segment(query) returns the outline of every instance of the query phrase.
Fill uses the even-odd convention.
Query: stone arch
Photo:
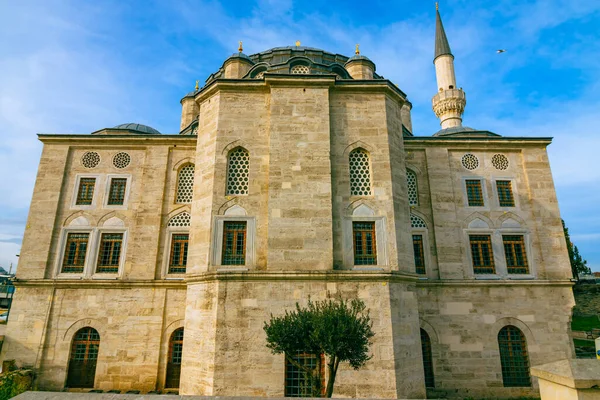
[[[71,342],[76,332],[83,328],[88,327],[94,328],[99,333],[101,340],[106,333],[105,326],[107,325],[102,323],[99,320],[91,318],[84,318],[78,320],[74,322],[66,329],[64,334],[62,340],[70,345]]]
[[[410,214],[412,214],[420,218],[424,221],[428,228],[432,226],[432,222],[421,212],[418,211],[414,209],[410,209]],[[409,214],[409,218],[410,220],[410,216]]]
[[[222,155],[226,156],[233,150],[239,147],[242,148],[250,153],[250,144],[246,141],[242,139],[237,139],[233,141],[224,146],[221,152]]]
[[[406,163],[405,166],[406,170],[410,170],[416,174],[418,178],[420,176],[421,176],[423,172],[422,171],[420,168],[415,165],[411,163]]]
[[[362,205],[365,205],[368,209],[373,210],[375,216],[376,214],[377,216],[377,208],[371,201],[364,199],[357,199],[349,204],[346,208],[345,211],[345,215],[348,216],[353,216],[354,211]]]
[[[344,66],[338,63],[334,63],[329,66],[329,67],[332,72],[340,76],[344,79],[352,79],[348,72]]]
[[[423,319],[420,319],[420,329],[422,329],[427,332],[432,342],[432,344],[439,344],[439,338],[437,332],[433,326],[429,323]]]
[[[506,326],[511,325],[516,327],[521,330],[524,335],[526,339],[528,348],[531,348],[532,345],[537,347],[537,342],[533,333],[527,324],[517,318],[513,317],[504,317],[497,320],[492,326],[492,332],[494,336],[494,340],[497,348],[497,337],[500,330]]]
[[[173,171],[176,171],[178,174],[180,170],[180,169],[189,164],[194,164],[195,161],[193,157],[187,157],[185,158],[184,158],[175,163],[173,167]]]
[[[243,78],[253,78],[259,73],[268,71],[269,64],[266,62],[260,62],[255,65],[245,74]]]
[[[244,208],[239,205],[235,204],[225,210],[224,215],[235,216],[246,216],[247,212]]]
[[[493,229],[494,225],[491,219],[482,214],[478,212],[474,212],[476,213],[473,213],[463,220],[463,228],[467,229],[469,228],[471,223],[477,219],[481,220],[487,224],[489,229]]]
[[[374,147],[360,140],[347,145],[343,152],[344,156],[348,157],[351,152],[359,148],[361,148],[368,152],[370,156],[374,149]]]
[[[84,225],[87,226],[95,226],[97,222],[95,220],[93,216],[85,212],[80,210],[69,215],[64,221],[63,225],[64,227],[71,226],[74,222],[80,218],[84,218],[88,221],[88,225]],[[78,223],[76,223],[72,226],[85,226]],[[81,221],[83,220],[78,220]]]
[[[226,201],[220,206],[218,210],[217,215],[225,215],[225,212],[229,209],[236,205],[237,205],[246,210],[248,209],[244,205],[246,197],[242,197],[236,196]]]
[[[122,225],[117,225],[123,227],[128,225],[127,222],[127,218],[122,213],[114,211],[112,211],[102,216],[98,221],[98,226],[104,226],[105,222],[106,222],[111,219],[115,218],[119,219],[123,222]],[[116,226],[114,225],[109,225],[112,226]]]
[[[176,215],[181,214],[179,213],[185,212],[189,213],[191,216],[191,208],[189,204],[188,204],[180,206],[174,209],[165,216],[167,224],[169,220]]]
[[[314,63],[311,59],[305,56],[293,56],[295,57],[291,57],[288,61],[289,69],[293,68],[294,66],[301,65],[305,65],[309,67],[312,67]]]
[[[375,213],[373,209],[364,204],[362,204],[353,209],[353,216],[362,217],[366,217],[375,216]]]
[[[515,214],[511,212],[504,212],[497,220],[497,226],[505,228],[526,228],[526,223],[524,219]],[[512,223],[508,220],[515,221]],[[517,223],[520,226],[516,226]]]
[[[171,336],[177,329],[181,328],[185,328],[185,319],[179,319],[172,322],[164,328],[162,334],[162,338],[160,346],[159,363],[159,376],[158,383],[160,388],[164,388],[165,382],[166,367],[169,350],[169,343]],[[184,333],[185,336],[185,330]]]

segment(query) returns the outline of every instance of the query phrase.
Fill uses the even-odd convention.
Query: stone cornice
[[[481,287],[483,286],[488,287],[492,286],[497,287],[522,286],[530,287],[547,286],[571,287],[575,284],[570,280],[546,280],[525,279],[521,280],[418,280],[417,287],[466,287]]]
[[[295,271],[291,272],[285,271],[276,272],[252,271],[241,271],[237,270],[227,271],[220,270],[196,275],[188,275],[186,279],[188,284],[192,283],[216,281],[316,281],[339,282],[359,281],[360,282],[398,282],[402,281],[407,282],[416,282],[419,276],[415,274],[393,271],[393,272],[377,270],[373,271],[357,270],[302,271]]]
[[[179,145],[184,144],[191,146],[196,146],[197,136],[193,135],[181,135],[177,134],[169,135],[101,135],[79,134],[38,134],[38,138],[42,143],[65,144],[82,144],[86,142],[91,142],[95,145],[124,144],[129,142],[133,145],[162,145],[175,143]]]
[[[480,147],[484,148],[490,146],[512,147],[517,151],[521,151],[521,147],[525,146],[534,147],[545,147],[552,143],[552,138],[548,137],[492,137],[488,136],[482,137],[476,137],[436,136],[414,136],[410,137],[404,137],[404,143],[406,148],[429,147],[441,146],[449,148],[458,147],[463,148],[466,146]]]

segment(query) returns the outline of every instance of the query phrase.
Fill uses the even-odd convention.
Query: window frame
[[[479,280],[497,280],[501,279],[501,274],[500,274],[502,262],[499,252],[503,252],[503,248],[498,247],[497,233],[494,229],[484,228],[486,229],[474,228],[464,229],[464,237],[465,249],[467,264],[469,267],[467,271],[465,271],[465,275],[472,279]],[[494,273],[487,273],[477,274],[474,270],[474,264],[471,249],[470,235],[490,235],[491,248],[493,253]]]
[[[461,180],[462,182],[461,188],[463,193],[464,203],[464,207],[470,210],[489,210],[489,202],[487,190],[486,179],[480,176],[463,176]],[[480,181],[482,193],[483,206],[473,206],[469,205],[469,201],[467,187],[467,180],[476,180]]]
[[[225,196],[229,198],[234,197],[246,197],[250,195],[250,175],[251,159],[250,152],[245,146],[238,145],[233,148],[227,152],[226,157],[226,162],[225,171],[226,169],[225,178]],[[247,153],[248,161],[246,182],[247,188],[247,193],[236,194],[234,193],[229,193],[229,179],[231,171],[230,160],[232,154],[240,149]]]
[[[419,279],[428,279],[430,278],[435,279],[437,275],[437,265],[434,269],[433,258],[431,252],[431,248],[429,238],[429,229],[421,227],[412,227],[412,223],[410,222],[410,214],[414,214],[413,215],[420,218],[427,225],[425,218],[420,214],[412,212],[409,214],[409,223],[411,224],[411,228],[410,232],[411,236],[411,252],[413,252],[412,247],[412,235],[421,235],[423,239],[424,261],[426,274],[418,274]],[[414,253],[412,253],[413,259],[414,261]],[[415,267],[415,274],[416,272],[416,265]]]
[[[180,234],[188,234],[188,259],[189,257],[189,233],[190,235],[189,227],[183,227],[167,226],[166,231],[166,237],[163,258],[163,262],[162,275],[163,279],[183,279],[188,269],[188,265],[186,261],[186,272],[181,273],[177,273],[169,272],[170,255],[172,243],[173,235]]]
[[[412,209],[419,206],[421,202],[420,203],[419,178],[417,172],[413,169],[409,167],[406,168],[407,192],[407,200],[410,208]],[[414,175],[415,179],[416,203],[415,204],[411,204],[408,186],[408,180],[409,174],[410,174]]]
[[[97,230],[91,227],[64,227],[61,232],[55,265],[54,276],[58,279],[81,279],[90,275],[90,270],[93,264],[92,257],[94,251],[97,234]],[[69,233],[85,233],[89,234],[83,271],[82,272],[72,273],[62,272],[62,266],[64,257],[66,252],[67,239]]]
[[[499,237],[499,241],[501,246],[501,252],[502,268],[501,275],[504,279],[515,280],[526,280],[535,279],[537,275],[536,270],[535,261],[532,255],[532,250],[530,234],[526,229],[518,228],[508,229],[504,228],[498,230],[497,233]],[[529,273],[519,274],[508,273],[508,268],[504,246],[503,236],[511,236],[509,235],[519,236],[523,236],[524,244],[524,249],[526,253]]]
[[[254,267],[256,258],[255,253],[256,229],[256,218],[249,216],[218,215],[214,217],[212,241],[211,246],[211,266],[215,267],[219,270],[237,270],[242,269],[246,270],[250,268]],[[223,239],[224,222],[246,222],[246,238],[245,261],[243,265],[222,265]]]
[[[343,264],[346,269],[363,270],[382,270],[384,266],[389,265],[387,252],[386,225],[386,218],[383,216],[346,216],[343,221]],[[376,248],[377,264],[369,265],[356,265],[354,261],[354,249],[353,222],[375,222]]]
[[[372,153],[363,147],[358,146],[347,153],[346,161],[348,166],[347,170],[348,188],[349,197],[355,199],[360,198],[375,198],[375,190],[373,172],[373,166]],[[369,188],[370,194],[366,195],[360,195],[352,193],[352,182],[351,184],[352,166],[350,161],[351,155],[356,152],[364,152],[367,156],[369,167],[368,174],[369,172]]]
[[[98,193],[103,190],[102,185],[101,174],[76,174],[72,196],[71,202],[70,209],[87,210],[96,208],[98,196]],[[94,178],[95,180],[94,191],[92,196],[92,200],[91,204],[87,205],[80,205],[76,204],[81,180],[85,178]]]
[[[127,248],[128,230],[125,228],[102,227],[97,229],[94,252],[94,257],[92,265],[91,278],[100,280],[105,279],[118,279],[122,277],[123,271],[123,267],[125,263],[126,253]],[[97,272],[98,264],[98,260],[102,236],[102,234],[118,233],[123,234],[119,259],[119,264],[117,268],[117,272]]]
[[[494,207],[502,210],[509,211],[513,211],[518,208],[520,208],[519,199],[516,181],[513,177],[508,177],[496,176],[491,178],[491,181],[494,200]],[[501,206],[500,203],[499,194],[497,188],[497,181],[511,181],[511,189],[514,202],[514,206]]]
[[[194,188],[196,184],[196,173],[195,162],[188,160],[179,165],[175,171],[175,182],[173,194],[173,205],[180,205],[191,204],[193,201],[194,192]],[[194,166],[192,188],[191,187],[192,194],[192,199],[188,202],[178,202],[178,198],[180,183],[180,174],[182,169],[190,165]]]
[[[132,176],[129,174],[106,174],[106,183],[104,193],[103,207],[110,209],[127,209],[130,192],[131,186]],[[110,193],[112,179],[126,179],[126,186],[124,195],[123,204],[115,205],[108,204]]]

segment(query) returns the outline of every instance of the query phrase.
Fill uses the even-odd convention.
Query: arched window
[[[371,181],[370,160],[368,152],[362,148],[357,148],[349,154],[350,187],[351,196],[367,196],[371,195]]]
[[[413,246],[414,258],[416,273],[421,274],[426,274],[424,236],[426,233],[426,231],[422,231],[427,228],[426,224],[423,219],[418,216],[411,213],[410,216],[412,232]]]
[[[194,174],[195,168],[194,164],[187,164],[181,168],[178,174],[178,178],[176,198],[176,203],[191,203],[193,196]]]
[[[531,386],[531,380],[529,372],[529,361],[525,336],[516,326],[508,325],[501,329],[498,335],[498,341],[500,352],[500,356],[503,380],[504,387],[527,387]]]
[[[265,68],[260,68],[258,69],[252,73],[252,78],[255,79],[261,79],[264,77],[264,73],[268,70]]]
[[[241,147],[237,147],[228,153],[227,178],[227,184],[226,195],[248,195],[249,179],[249,152],[245,149]]]
[[[185,273],[186,269],[188,253],[189,234],[188,229],[190,225],[190,214],[186,212],[181,212],[170,219],[168,223],[170,238],[168,273],[170,274]]]
[[[411,170],[407,169],[407,175],[408,193],[408,197],[409,205],[414,206],[418,206],[418,191],[417,178],[415,173]]]
[[[172,334],[170,338],[165,384],[165,388],[179,388],[181,369],[182,352],[183,346],[184,328],[177,328]]]
[[[310,74],[310,70],[309,66],[302,64],[298,64],[291,67],[290,72],[292,74]]]
[[[433,364],[432,359],[432,350],[431,341],[429,336],[425,330],[420,329],[423,361],[425,381],[425,386],[429,388],[435,387],[434,376]]]
[[[71,349],[66,386],[69,388],[93,388],[100,341],[100,337],[97,331],[90,327],[85,327],[76,332],[73,338]]]

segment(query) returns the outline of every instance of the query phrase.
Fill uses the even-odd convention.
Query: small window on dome
[[[253,79],[263,79],[264,77],[264,73],[265,75],[266,70],[262,70],[258,72],[253,76]]]
[[[306,65],[305,65],[299,64],[301,65],[296,65],[291,68],[290,71],[291,74],[309,74],[310,72],[310,68]]]

